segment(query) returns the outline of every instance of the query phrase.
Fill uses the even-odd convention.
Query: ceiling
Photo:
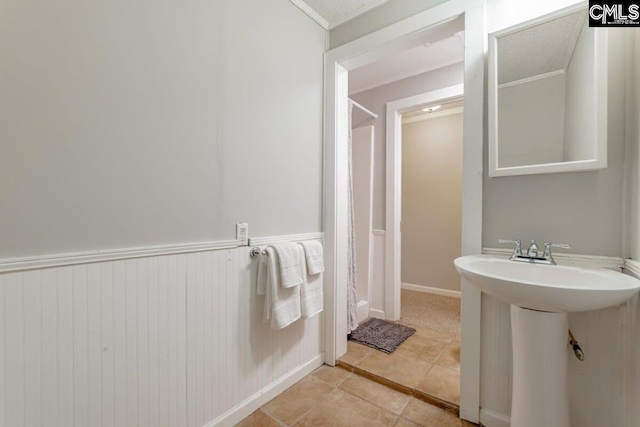
[[[464,61],[464,31],[460,31],[440,40],[423,44],[376,62],[349,72],[349,91],[350,95],[440,68]]]
[[[312,17],[312,18],[326,29],[331,29],[364,13],[391,0],[290,0],[297,6]]]
[[[510,83],[559,71],[566,71],[570,61],[581,31],[586,24],[586,11],[580,11],[499,37],[497,42],[498,52],[498,84]]]

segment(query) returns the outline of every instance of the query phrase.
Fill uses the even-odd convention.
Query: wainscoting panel
[[[202,251],[19,271],[0,274],[0,427],[25,426],[183,426],[230,425],[257,408],[263,393],[301,369],[311,369],[321,362],[322,315],[297,323],[276,332],[262,322],[262,298],[255,295],[255,261],[251,261],[248,247],[233,249]]]

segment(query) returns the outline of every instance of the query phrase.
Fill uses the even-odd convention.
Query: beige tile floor
[[[325,365],[294,385],[237,425],[241,427],[277,427],[288,426],[321,427],[364,426],[362,427],[391,426],[409,427],[413,426],[434,427],[460,427],[473,425],[460,420],[453,414],[358,375],[337,367],[330,367]],[[356,349],[350,356],[354,355],[362,349]]]
[[[348,343],[348,352],[338,361],[346,368],[362,374],[369,374],[391,386],[400,386],[407,391],[422,393],[428,396],[433,397],[453,408],[459,406],[460,396],[460,340],[457,335],[422,327],[412,326],[416,329],[416,333],[410,337],[393,353],[389,355],[350,341]]]

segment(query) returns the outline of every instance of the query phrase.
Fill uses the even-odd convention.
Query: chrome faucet
[[[499,244],[515,244],[515,248],[513,253],[510,258],[510,260],[520,262],[535,263],[551,265],[557,265],[552,255],[551,248],[571,249],[571,245],[567,244],[562,244],[544,243],[544,252],[542,256],[539,256],[539,249],[534,239],[532,240],[530,246],[525,255],[522,252],[521,240],[506,240],[500,239]]]

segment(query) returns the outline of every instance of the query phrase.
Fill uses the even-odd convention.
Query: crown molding
[[[323,28],[328,31],[333,29],[368,12],[373,9],[381,5],[390,1],[391,0],[378,0],[371,3],[336,21],[331,23],[324,18],[302,0],[290,0],[292,3],[305,13]]]
[[[316,12],[302,0],[290,0],[291,2],[323,28],[328,31],[330,28],[329,22],[321,16]]]
[[[389,2],[391,0],[378,0],[371,3],[366,6],[355,11],[351,14],[337,21],[330,24],[328,29],[331,30],[347,22],[360,16],[381,5]]]
[[[459,107],[437,112],[431,113],[427,113],[417,116],[401,120],[403,125],[432,119],[444,117],[452,115],[459,114],[463,113],[465,107]]]

